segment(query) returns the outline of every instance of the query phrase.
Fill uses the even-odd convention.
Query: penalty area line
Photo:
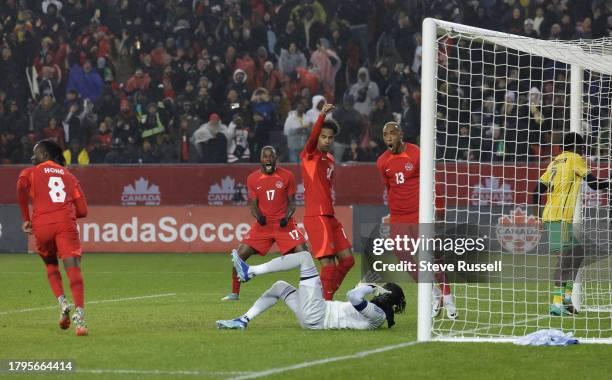
[[[376,349],[367,350],[348,355],[339,356],[312,361],[305,362],[289,366],[274,368],[262,371],[249,373],[235,377],[233,377],[229,380],[236,380],[253,379],[290,371],[309,367],[319,365],[353,359],[357,359],[380,353],[415,345],[421,343],[417,341],[412,341],[403,343],[381,347]]]
[[[87,305],[107,303],[120,302],[138,300],[156,298],[175,296],[177,293],[166,293],[164,294],[160,294],[141,296],[130,297],[113,299],[92,301],[85,304]],[[46,310],[51,309],[57,308],[59,306],[48,306],[46,307],[30,308],[24,309],[4,311],[0,312],[0,315],[4,315],[22,313],[34,311]]]

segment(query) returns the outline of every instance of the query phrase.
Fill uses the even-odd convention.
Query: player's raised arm
[[[306,153],[311,154],[316,150],[320,133],[327,114],[331,113],[335,109],[335,105],[325,103],[318,118],[314,125],[308,140],[305,145],[304,150]]]

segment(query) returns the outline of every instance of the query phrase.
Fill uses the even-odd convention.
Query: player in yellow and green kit
[[[608,181],[602,181],[591,174],[583,157],[584,143],[582,136],[574,132],[569,132],[564,136],[563,147],[563,152],[553,159],[540,179],[538,190],[535,196],[535,204],[540,205],[540,195],[546,194],[547,198],[542,217],[548,235],[551,253],[559,252],[559,262],[553,278],[554,284],[553,299],[550,308],[550,314],[559,316],[576,313],[571,300],[573,281],[584,258],[584,246],[574,238],[572,223],[576,203],[583,179],[586,180],[589,187],[595,190],[608,188],[610,184]]]

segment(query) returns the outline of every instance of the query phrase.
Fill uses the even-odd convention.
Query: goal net
[[[559,254],[550,248],[549,235],[537,218],[534,200],[540,178],[553,157],[561,153],[564,133],[571,131],[580,133],[586,141],[584,156],[590,170],[595,176],[607,180],[610,175],[610,138],[612,99],[612,39],[585,41],[546,41],[502,33],[427,18],[423,24],[423,45],[421,131],[421,183],[420,224],[436,223],[436,227],[467,225],[488,239],[485,251],[467,253],[463,256],[479,263],[501,261],[504,270],[493,273],[469,276],[453,276],[452,287],[459,316],[451,321],[444,312],[432,317],[432,285],[419,283],[419,340],[504,340],[551,328],[571,332],[583,341],[612,343],[612,274],[609,190],[593,190],[583,182],[573,215],[571,247],[573,253],[569,272],[574,281],[572,298],[579,314],[556,316],[550,314],[556,271],[561,266]]]

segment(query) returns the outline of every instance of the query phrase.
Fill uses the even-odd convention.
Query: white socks
[[[248,273],[251,276],[257,276],[263,274],[290,270],[295,268],[300,267],[300,277],[310,277],[318,275],[314,262],[310,253],[306,251],[290,254],[268,261],[270,262],[259,265],[250,266]]]

